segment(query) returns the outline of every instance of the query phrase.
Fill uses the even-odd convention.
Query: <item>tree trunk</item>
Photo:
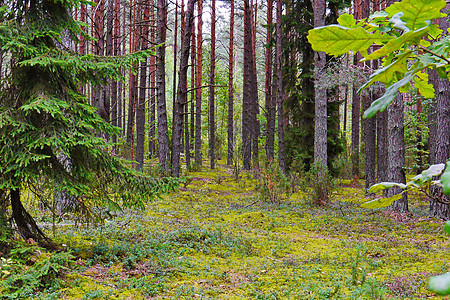
[[[275,55],[276,63],[275,78],[274,83],[276,90],[276,101],[278,116],[278,155],[279,165],[282,171],[285,172],[284,142],[284,110],[283,106],[284,100],[284,95],[282,77],[282,11],[282,4],[281,0],[277,0],[277,9],[276,14],[277,18],[276,29],[276,57]]]
[[[126,142],[127,144],[127,151],[129,151],[130,158],[133,160],[134,158],[134,127],[135,123],[136,107],[138,95],[137,85],[137,79],[134,71],[137,66],[133,65],[129,72],[129,96],[128,109],[127,132]],[[134,4],[132,0],[130,2],[130,52],[133,53],[138,50],[138,39],[137,37],[138,33],[136,24],[137,16],[137,4],[136,0],[135,0]]]
[[[448,79],[442,79],[434,73],[433,82],[435,90],[435,103],[436,107],[435,124],[435,135],[431,146],[433,155],[432,159],[432,164],[445,163],[450,155],[450,83]],[[450,205],[441,203],[430,198],[430,216],[437,217],[446,220],[450,220]],[[436,186],[432,186],[429,193],[434,196],[444,197],[449,201],[449,197],[444,195],[441,187]],[[449,27],[449,17],[444,17],[439,20],[439,28],[446,32]],[[449,5],[447,5],[443,12],[449,14]],[[430,129],[430,136],[432,134]]]
[[[252,81],[251,71],[253,63],[252,60],[253,53],[252,48],[252,25],[251,10],[249,0],[244,0],[244,53],[243,57],[244,61],[243,66],[243,93],[242,116],[242,133],[243,155],[243,166],[244,170],[250,170],[251,166],[251,105],[252,101],[250,99],[252,95],[251,88],[251,79]]]
[[[216,0],[211,0],[211,13],[212,11],[211,20],[211,45],[210,68],[210,75],[209,98],[209,147],[210,165],[211,169],[215,169],[215,107],[215,86],[215,59],[216,37],[215,29],[216,17]]]
[[[140,81],[139,95],[136,119],[137,126],[136,130],[137,132],[136,155],[137,167],[138,171],[143,169],[144,159],[145,126],[145,115],[146,97],[147,89],[146,85],[147,81],[147,59],[141,62],[140,72],[140,76],[139,83]],[[148,21],[150,17],[150,7],[148,1],[141,3],[141,10],[143,10],[143,18],[142,23],[140,26],[140,49],[144,50],[148,49],[149,31],[149,25]]]
[[[387,177],[389,182],[406,183],[406,178],[404,170],[405,162],[404,126],[404,111],[403,95],[399,92],[395,99],[388,108],[388,165]],[[390,208],[393,211],[401,213],[408,212],[408,205],[407,194],[403,193],[402,199],[394,202]],[[392,187],[387,192],[387,196],[390,197],[401,192],[401,189],[397,187]]]
[[[113,55],[117,57],[120,53],[120,0],[114,0],[114,9],[112,18],[111,22],[112,30],[109,29],[110,23],[108,19],[108,35],[110,34],[112,35],[112,39]],[[113,126],[118,126],[118,82],[114,80],[111,83],[111,121]],[[112,139],[115,149],[117,141],[117,136],[113,134]]]
[[[150,85],[150,90],[149,113],[149,156],[153,157],[155,150],[155,126],[156,128],[155,119],[155,104],[156,106],[155,89],[155,56],[150,56],[150,66],[149,70],[150,82],[149,87]],[[150,43],[153,48],[155,41],[155,21],[154,4],[154,0],[150,0]]]
[[[203,0],[198,0],[198,16],[197,39],[197,71],[196,94],[196,109],[195,132],[195,162],[198,167],[202,165],[201,140],[201,108],[202,94],[201,90],[202,82],[202,46],[203,42],[202,37],[202,30],[203,20],[202,16],[203,12]]]
[[[191,92],[190,115],[190,137],[192,144],[191,143],[192,147],[195,139],[195,99],[196,73],[197,69],[196,62],[197,57],[196,56],[196,42],[195,27],[195,23],[194,21],[192,32],[192,40],[191,38],[192,43],[191,48]]]
[[[194,11],[194,4],[196,0],[189,0],[187,5],[186,20],[186,26],[183,38],[181,44],[180,69],[176,103],[175,102],[174,112],[173,147],[172,164],[173,170],[173,174],[175,177],[179,177],[180,171],[180,163],[181,141],[183,126],[183,117],[184,107],[187,101],[187,75],[190,45],[190,40],[192,32],[192,27],[194,19],[193,13]]]
[[[168,171],[167,160],[169,152],[169,144],[167,118],[165,87],[165,53],[166,31],[167,7],[166,0],[157,0],[157,15],[156,38],[156,43],[162,45],[157,48],[156,69],[156,91],[158,115],[158,133],[159,155],[159,162],[163,172],[167,174]]]
[[[20,189],[19,188],[15,189],[10,189],[10,199],[12,212],[12,216],[17,226],[17,229],[20,235],[24,240],[29,241],[33,240],[39,244],[42,247],[46,248],[50,250],[57,250],[58,248],[51,239],[45,236],[45,235],[40,229],[37,225],[35,221],[28,212],[24,208],[20,199]]]
[[[234,148],[234,129],[233,114],[234,98],[233,77],[234,55],[234,17],[235,13],[234,9],[234,0],[231,0],[230,21],[230,31],[229,54],[229,67],[228,78],[228,113],[227,136],[227,142],[228,146],[227,157],[227,165],[231,166],[233,164]]]
[[[274,159],[274,154],[275,146],[274,148],[275,138],[275,125],[276,117],[275,115],[276,111],[273,103],[274,98],[272,94],[272,84],[273,54],[271,45],[272,39],[273,7],[273,0],[267,0],[267,20],[266,53],[266,64],[265,93],[266,126],[266,153],[268,161]]]
[[[320,87],[319,82],[319,75],[325,71],[326,56],[324,52],[316,52],[314,60],[315,68],[315,121],[314,158],[314,163],[317,165],[323,165],[326,169],[327,163],[327,96],[325,88]],[[323,0],[316,0],[314,3],[314,27],[320,27],[325,25],[326,2]]]
[[[250,114],[251,120],[250,135],[251,139],[252,149],[253,167],[259,169],[259,139],[261,131],[260,128],[260,124],[258,119],[259,111],[258,88],[257,82],[256,59],[256,34],[257,12],[257,0],[255,0],[255,5],[253,5],[253,0],[250,8],[251,20],[252,39],[251,48],[252,50],[251,61],[252,59],[250,73],[251,79],[250,84],[251,98],[250,96],[251,106]]]

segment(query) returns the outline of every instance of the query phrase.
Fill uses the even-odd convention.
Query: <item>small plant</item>
[[[313,165],[309,171],[305,175],[301,181],[301,188],[308,196],[308,200],[313,204],[320,205],[324,205],[329,202],[329,198],[336,187],[336,184],[326,167],[320,164],[318,165]]]
[[[289,195],[291,191],[291,187],[289,179],[283,172],[276,161],[270,159],[260,171],[259,181],[256,188],[262,200],[267,202],[276,203],[278,204],[282,202],[283,196]]]

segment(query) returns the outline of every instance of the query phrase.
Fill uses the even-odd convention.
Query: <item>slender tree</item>
[[[182,38],[181,47],[180,66],[179,79],[177,93],[177,99],[175,103],[174,112],[173,145],[172,164],[173,170],[173,174],[175,177],[179,177],[180,171],[180,153],[182,149],[181,142],[183,127],[183,120],[184,106],[186,105],[187,95],[187,76],[190,45],[191,43],[190,39],[191,37],[194,18],[194,4],[196,0],[188,0],[186,15],[186,27],[184,31],[184,35]]]
[[[404,125],[404,103],[402,94],[398,93],[394,101],[388,108],[388,166],[387,177],[390,182],[406,183],[406,177],[404,169],[405,163]],[[390,209],[396,212],[404,213],[408,211],[407,193],[402,193],[402,199],[396,201],[391,205]],[[387,192],[387,196],[390,197],[403,191],[397,187],[392,187]]]
[[[155,65],[156,63],[155,56],[151,56],[150,59],[149,75],[150,85],[149,83],[150,89],[149,114],[149,152],[150,156],[153,156],[155,152],[155,130],[156,126],[155,121],[156,104],[155,89]],[[150,0],[150,42],[151,46],[155,46],[155,17],[154,0]]]
[[[137,167],[138,170],[142,170],[144,162],[144,153],[145,131],[145,113],[146,101],[147,89],[146,85],[147,81],[147,58],[141,62],[140,69],[140,74],[139,83],[140,81],[139,92],[138,105],[136,113],[136,130],[137,134],[136,149],[136,161],[138,162]],[[140,6],[140,10],[143,11],[143,18],[140,23],[140,35],[139,40],[140,49],[144,50],[148,49],[149,33],[149,23],[148,21],[150,17],[150,4],[148,0],[141,3]]]
[[[276,90],[276,103],[278,115],[278,155],[279,165],[281,170],[285,171],[285,165],[284,142],[284,133],[285,129],[284,122],[284,107],[283,109],[285,95],[283,90],[282,57],[282,4],[281,0],[277,0],[277,6],[276,15],[277,19],[276,28],[276,63],[275,78],[274,82]]]
[[[433,77],[433,83],[435,90],[435,131],[436,133],[432,144],[433,164],[441,163],[445,163],[450,156],[450,83],[448,79],[441,79],[436,73]],[[430,200],[430,215],[434,217],[438,217],[446,220],[450,220],[450,201],[449,197],[444,195],[441,187],[433,186],[430,191],[430,194],[435,198]],[[449,16],[439,19],[439,27],[445,32],[449,29]],[[448,15],[450,7],[447,3],[447,7],[442,11]],[[439,202],[438,198],[446,199],[442,202]]]
[[[201,140],[201,107],[202,95],[201,91],[202,81],[202,60],[203,54],[202,50],[203,44],[202,28],[203,24],[203,0],[198,0],[198,14],[197,37],[197,61],[196,94],[196,105],[195,136],[195,162],[198,166],[202,165]]]
[[[234,0],[231,0],[230,17],[230,32],[229,53],[228,76],[228,112],[227,135],[227,142],[228,146],[227,157],[227,165],[233,165],[234,147],[234,128],[233,115],[234,97],[233,80],[234,50],[234,29],[235,5]]]
[[[360,117],[361,101],[360,96],[357,92],[358,88],[355,84],[353,87],[352,108],[351,138],[351,146],[352,173],[355,180],[358,180],[360,176],[359,164],[360,138]],[[362,15],[362,0],[356,0],[354,3],[354,14],[356,19],[361,19]],[[354,64],[357,65],[361,57],[358,55],[354,55]]]
[[[248,0],[244,0],[244,53],[243,57],[244,61],[243,66],[243,91],[242,114],[242,132],[243,154],[243,168],[248,171],[251,167],[251,103],[252,103],[250,99],[252,95],[251,90],[251,79],[252,81],[251,71],[253,64],[252,59],[253,55],[252,46],[252,27],[251,8]]]
[[[215,65],[216,37],[215,27],[216,23],[216,0],[211,0],[211,42],[210,65],[210,74],[209,97],[209,147],[210,165],[211,169],[215,169],[215,126],[216,128],[215,119]]]
[[[157,0],[157,13],[156,36],[156,43],[161,46],[157,47],[156,70],[156,92],[158,116],[158,134],[159,156],[159,162],[164,173],[167,173],[168,169],[167,161],[169,153],[169,143],[167,119],[165,87],[165,53],[166,31],[167,7],[166,0]]]
[[[265,99],[266,121],[266,155],[269,160],[274,158],[274,154],[275,146],[274,148],[275,138],[275,125],[276,117],[275,115],[276,111],[274,105],[274,99],[272,93],[272,87],[273,51],[271,45],[272,41],[272,37],[273,9],[273,0],[267,0],[267,22],[266,45],[266,62],[265,69],[266,67],[265,77]]]

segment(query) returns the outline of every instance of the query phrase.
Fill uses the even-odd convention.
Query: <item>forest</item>
[[[450,63],[449,4],[442,0],[95,0],[0,0],[0,299],[450,299]]]

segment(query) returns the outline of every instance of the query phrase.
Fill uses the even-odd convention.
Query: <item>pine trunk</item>
[[[234,0],[231,0],[230,23],[230,31],[229,54],[229,62],[228,69],[229,67],[228,78],[228,112],[227,135],[227,142],[228,146],[227,157],[227,165],[233,165],[234,147],[234,129],[233,114],[234,98],[233,77],[234,55],[234,18],[235,14],[234,7]]]
[[[268,160],[273,160],[275,147],[274,148],[275,138],[275,112],[276,112],[273,104],[274,100],[272,93],[272,82],[273,56],[272,47],[268,46],[272,43],[272,37],[273,9],[273,0],[267,0],[267,22],[266,51],[265,92],[265,99],[266,121],[266,154]]]
[[[166,175],[168,171],[167,160],[169,153],[169,143],[167,119],[165,87],[165,53],[166,31],[167,8],[166,0],[157,0],[157,15],[156,38],[156,43],[162,45],[157,48],[156,69],[156,92],[158,116],[158,133],[159,155],[159,162],[162,169]]]
[[[181,142],[183,127],[183,117],[184,107],[187,101],[187,73],[189,65],[188,63],[189,59],[190,42],[192,31],[192,27],[194,19],[194,6],[195,0],[189,0],[187,5],[186,20],[186,25],[184,35],[182,38],[181,46],[180,67],[178,87],[177,92],[177,96],[174,108],[174,124],[172,165],[173,169],[173,175],[178,178],[180,174],[180,153],[182,149]]]
[[[215,169],[215,107],[215,59],[216,37],[215,29],[216,17],[216,0],[211,0],[211,45],[210,68],[210,75],[209,98],[209,147],[210,165],[211,169]]]
[[[147,59],[141,62],[140,70],[139,87],[139,94],[137,111],[136,118],[137,127],[136,128],[137,134],[136,153],[137,169],[142,171],[144,162],[144,154],[145,132],[145,110],[147,87],[146,89],[147,77]],[[141,4],[141,10],[143,10],[143,20],[141,20],[142,24],[140,26],[140,49],[144,50],[148,49],[149,31],[149,25],[148,21],[150,17],[150,7],[148,1]]]
[[[252,60],[253,53],[252,48],[252,25],[251,10],[249,0],[244,0],[244,53],[243,57],[244,61],[243,66],[243,93],[242,116],[242,133],[243,155],[243,166],[244,170],[250,170],[251,166],[251,107],[252,101],[250,100],[252,95],[251,88],[251,71],[253,63]]]
[[[326,56],[324,52],[316,52],[314,57],[315,71],[315,122],[314,155],[314,163],[317,165],[327,166],[327,96],[325,88],[320,87],[319,82],[319,77],[325,70]],[[314,3],[314,27],[320,27],[325,25],[326,2],[323,0],[316,0]]]
[[[198,0],[198,16],[197,39],[197,70],[196,93],[196,109],[195,132],[195,162],[198,167],[202,165],[201,140],[201,112],[202,92],[201,88],[202,84],[202,47],[203,41],[202,32],[203,20],[202,16],[203,12],[203,0]]]
[[[284,172],[285,170],[284,143],[284,106],[283,108],[284,97],[282,77],[282,4],[281,0],[277,0],[277,9],[276,14],[277,18],[276,29],[276,63],[275,78],[274,82],[276,90],[276,103],[278,115],[278,157],[280,169]]]
[[[406,183],[406,178],[404,170],[405,162],[404,124],[404,110],[403,95],[399,92],[395,99],[388,108],[388,165],[387,178],[389,182]],[[408,212],[408,206],[407,193],[403,193],[402,199],[396,201],[391,205],[390,209],[395,212],[401,213]],[[387,192],[387,196],[390,197],[403,191],[397,187],[392,187]]]

